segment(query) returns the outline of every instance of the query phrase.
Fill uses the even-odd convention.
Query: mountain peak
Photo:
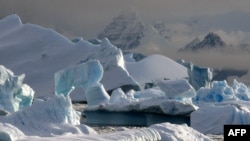
[[[210,32],[210,33],[206,35],[203,41],[202,41],[204,45],[207,45],[213,47],[224,47],[225,45],[225,44],[220,37],[221,36],[219,36],[216,34],[212,32]]]
[[[145,26],[141,19],[133,9],[129,8],[130,9],[123,10],[118,16],[114,17],[110,24],[106,26],[106,27],[103,32],[101,32],[98,36],[99,39],[108,38],[112,44],[116,45],[119,48],[124,49],[122,50],[131,49],[136,47],[140,44],[140,40],[143,36],[143,34]]]
[[[199,38],[197,38],[195,39],[186,45],[184,48],[180,49],[180,51],[196,51],[200,49],[209,49],[221,47],[225,47],[226,45],[227,44],[223,41],[222,40],[219,35],[216,34],[212,32],[211,32],[207,34],[201,42]]]

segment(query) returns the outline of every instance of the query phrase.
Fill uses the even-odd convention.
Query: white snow
[[[222,104],[210,105],[200,107],[199,109],[191,114],[191,127],[197,130],[202,133],[207,134],[211,134],[220,135],[224,133],[224,125],[230,125],[234,124],[241,125],[249,125],[250,123],[250,111],[248,106],[248,108],[239,104],[227,103]]]
[[[142,84],[156,81],[165,79],[169,79],[173,80],[178,79],[188,78],[187,69],[183,66],[179,64],[173,60],[167,57],[160,55],[151,55],[138,62],[128,62],[126,63],[126,67],[129,73],[138,83]]]
[[[163,123],[161,124],[156,124],[149,127],[150,128],[152,128],[158,131],[161,137],[161,140],[164,141],[198,141],[210,141],[212,140],[203,134],[194,129],[189,127],[185,124],[183,125],[179,125],[167,123]]]
[[[11,15],[1,20],[0,27],[3,31],[0,32],[0,64],[12,70],[17,75],[25,73],[26,77],[24,82],[31,86],[36,91],[35,97],[45,98],[54,94],[54,75],[57,71],[91,60],[96,59],[100,60],[105,72],[101,82],[107,91],[125,85],[138,85],[129,74],[125,68],[123,56],[121,50],[112,45],[107,39],[103,39],[101,45],[94,45],[84,40],[80,40],[76,43],[73,42],[51,29],[48,29],[37,25],[26,23],[28,24],[22,24],[20,18],[16,15]],[[119,81],[112,81],[117,79]]]
[[[0,117],[0,123],[7,123],[11,124],[17,128],[21,131],[26,135],[31,136],[46,136],[61,135],[67,133],[77,134],[81,134],[86,133],[87,135],[90,131],[86,125],[80,125],[80,112],[75,111],[72,107],[71,100],[69,97],[65,97],[62,95],[57,95],[52,97],[45,101],[40,100],[36,100],[32,106],[8,115]]]
[[[190,101],[192,97],[196,96],[196,92],[192,86],[191,86],[187,80],[183,79],[178,79],[180,80],[167,80],[159,82],[158,85],[159,86],[161,90],[163,90],[168,98],[173,99],[178,99],[182,100],[183,99],[190,99]]]
[[[200,132],[207,134],[222,134],[222,128],[223,124],[250,124],[250,104],[245,101],[249,101],[249,89],[243,84],[236,82],[232,88],[224,83],[218,83],[210,88],[200,89],[197,96],[194,100],[197,106],[184,98],[192,98],[196,94],[191,86],[184,79],[188,78],[187,69],[170,58],[160,55],[151,55],[137,62],[131,61],[131,56],[127,56],[128,63],[124,59],[121,50],[112,45],[107,39],[103,39],[99,45],[94,45],[82,39],[76,42],[73,42],[51,29],[47,29],[37,25],[27,23],[23,24],[17,15],[10,15],[0,21],[0,64],[11,70],[19,76],[24,73],[27,76],[24,82],[30,85],[35,91],[35,97],[40,97],[47,100],[35,99],[31,107],[26,107],[21,110],[0,117],[0,139],[11,140],[110,140],[168,140],[172,141],[181,140],[211,140]],[[70,91],[55,95],[54,74],[60,70],[81,64],[94,59],[98,59],[104,70],[102,79],[87,89],[86,93],[94,96],[87,97],[91,102],[87,110],[105,109],[112,111],[144,111],[172,115],[189,115],[191,112],[191,126],[166,123],[157,124],[144,129],[131,130],[109,134],[98,134],[91,128],[86,125],[80,123],[80,112],[75,111],[72,107],[71,99],[68,95]],[[120,89],[113,91],[113,96],[109,97],[105,90],[112,90],[125,85],[142,85],[161,81],[160,86],[141,91],[130,91],[125,93]],[[26,84],[22,91],[30,90]],[[16,78],[22,82],[23,76]],[[143,40],[148,40],[151,38],[144,38]],[[179,87],[175,89],[170,89],[173,87]],[[100,121],[102,117],[97,117]]]
[[[161,141],[159,140],[166,141],[181,141],[179,140],[186,141],[194,140],[205,141],[212,141],[210,138],[201,133],[200,133],[194,129],[191,128],[184,124],[185,125],[179,125],[167,123],[161,123],[163,124],[159,124],[153,125],[147,128],[129,130],[112,133],[102,134],[97,135],[93,136],[89,135],[76,135],[68,134],[60,136],[50,137],[43,137],[43,138],[32,136],[27,136],[19,140],[22,141],[26,140],[39,141],[45,141],[58,140],[62,141],[71,140],[83,140],[104,141]]]

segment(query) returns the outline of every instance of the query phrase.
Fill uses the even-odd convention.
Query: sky
[[[31,23],[40,25],[44,27],[51,28],[64,35],[69,38],[80,37],[87,39],[95,38],[111,21],[116,16],[125,9],[133,8],[146,24],[152,24],[158,21],[164,21],[170,23],[169,27],[175,31],[174,39],[177,46],[181,47],[191,41],[198,36],[203,38],[208,32],[212,31],[220,35],[223,40],[229,44],[250,43],[250,0],[0,0],[0,18],[4,18],[4,17],[14,13],[21,17],[22,23]],[[180,56],[185,59],[189,60],[200,65],[211,67],[235,67],[248,68],[248,63],[242,63],[242,60],[250,60],[249,55],[238,53],[233,56],[230,53],[222,54],[215,52],[211,52],[200,55],[188,54]],[[191,21],[199,21],[196,28],[190,27]],[[175,59],[180,58],[179,54],[167,54],[165,50],[166,54]],[[231,59],[233,63],[228,62]]]
[[[79,36],[88,39],[95,37],[118,13],[132,6],[145,22],[150,23],[160,20],[172,21],[173,19],[180,20],[194,17],[222,15],[234,11],[250,12],[250,0],[177,0],[0,0],[0,19],[8,15],[15,13],[19,15],[24,23],[32,23],[55,29],[57,31],[70,37]]]

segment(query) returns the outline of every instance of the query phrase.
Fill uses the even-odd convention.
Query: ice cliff
[[[34,94],[35,93],[32,88],[25,84],[23,84],[23,79],[24,81],[25,76],[24,74],[19,76],[14,75],[14,73],[10,70],[0,65],[0,109],[7,111],[11,113],[15,112],[31,105],[33,100]]]
[[[181,64],[187,68],[188,76],[189,83],[196,89],[194,90],[197,90],[202,87],[210,87],[210,84],[212,80],[213,76],[213,69],[211,68],[200,67],[196,65],[195,65],[191,62],[187,62],[183,60],[178,60],[177,62]]]

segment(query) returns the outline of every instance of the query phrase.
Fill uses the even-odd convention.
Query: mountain
[[[164,37],[166,39],[170,39],[171,38],[169,33],[170,31],[170,29],[168,29],[166,24],[165,23],[161,21],[162,22],[157,22],[157,23],[153,25],[155,29],[157,29],[160,35]]]
[[[135,48],[140,44],[141,37],[142,39],[144,35],[145,24],[142,21],[140,17],[134,12],[130,10],[125,10],[127,11],[123,11],[116,17],[114,17],[110,24],[106,26],[106,27],[103,32],[101,32],[98,36],[99,39],[106,38],[107,38],[115,45],[119,48],[123,49],[123,50]]]
[[[217,34],[210,32],[210,33],[206,35],[204,39],[201,42],[199,38],[194,39],[194,40],[189,43],[183,48],[182,48],[178,51],[196,51],[202,49],[211,49],[225,47],[226,45],[227,44],[223,41],[222,40]]]
[[[137,13],[130,9],[128,10],[122,11],[118,16],[114,17],[112,21],[106,27],[97,37],[98,37],[98,39],[108,38],[112,44],[123,50],[128,50],[135,49],[139,47],[143,50],[152,50],[153,46],[155,48],[162,47],[166,47],[167,41],[167,40],[160,35],[157,29],[155,29],[152,25],[144,23]],[[141,48],[144,47],[143,49]],[[146,48],[149,47],[151,48]]]

